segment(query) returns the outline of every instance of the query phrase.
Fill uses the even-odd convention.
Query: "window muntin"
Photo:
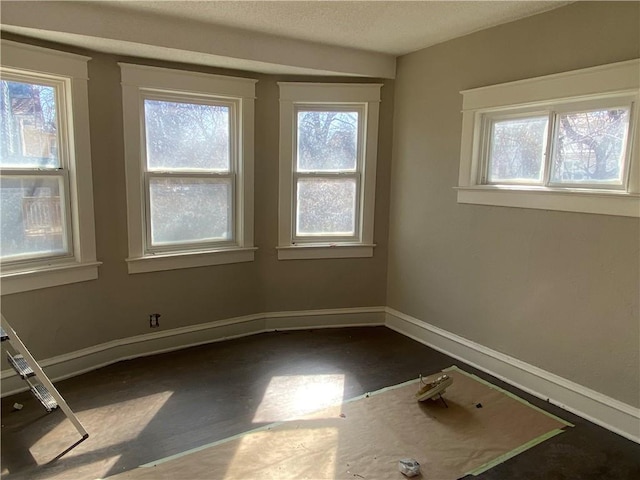
[[[351,105],[329,104],[312,106],[300,104],[295,107],[294,113],[295,122],[294,195],[294,243],[325,241],[354,241],[360,237],[360,191],[362,166],[364,105]]]
[[[577,188],[623,190],[627,188],[629,166],[631,115],[634,103],[630,98],[626,103],[612,97],[586,102],[582,101],[559,103],[544,112],[528,112],[492,113],[483,114],[485,126],[484,141],[486,145],[480,183],[488,185],[525,185],[561,188]],[[585,103],[590,107],[584,108]]]
[[[236,145],[238,136],[235,121],[238,103],[216,98],[185,95],[164,96],[152,93],[144,93],[144,163],[146,243],[146,253],[182,251],[192,249],[198,250],[235,245],[236,229],[235,183],[237,166]]]
[[[2,120],[0,159],[1,178],[0,223],[0,257],[5,268],[39,263],[43,261],[65,261],[73,257],[73,237],[71,215],[68,148],[69,140],[66,133],[65,78],[33,76],[15,71],[4,70],[2,74],[0,108]]]

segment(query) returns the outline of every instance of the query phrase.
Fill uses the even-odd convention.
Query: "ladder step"
[[[61,457],[82,441],[88,437],[88,433],[69,406],[26,347],[4,316],[0,312],[0,324],[2,341],[6,340],[10,343],[6,350],[9,354],[9,362],[29,386],[31,392],[34,396],[44,407],[47,412],[51,412],[59,408],[73,425],[82,438],[71,447],[60,454],[54,460]]]
[[[7,352],[7,358],[10,364],[14,369],[21,377],[23,379],[34,376],[35,374],[24,358],[21,354],[17,354],[14,356]]]
[[[9,339],[8,335],[6,333],[2,327],[0,327],[0,341],[4,341]]]
[[[40,384],[36,384],[31,387],[31,391],[34,395],[42,404],[48,412],[50,412],[59,406],[54,398],[44,385]]]

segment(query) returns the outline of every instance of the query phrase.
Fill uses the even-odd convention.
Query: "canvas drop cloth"
[[[398,469],[398,459],[414,458],[421,464],[422,478],[437,480],[457,479],[471,473],[478,473],[558,433],[569,423],[542,411],[520,399],[452,366],[447,372],[455,380],[444,395],[449,408],[440,401],[416,402],[414,395],[418,388],[417,380],[378,391],[294,420],[268,425],[235,437],[143,466],[110,478],[115,480],[204,479],[275,479],[405,479]]]

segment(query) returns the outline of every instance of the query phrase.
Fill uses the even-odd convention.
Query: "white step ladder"
[[[88,438],[89,435],[77,417],[57,390],[7,321],[1,313],[0,333],[1,341],[10,343],[11,348],[7,348],[7,358],[10,364],[18,374],[29,386],[30,391],[43,405],[47,412],[51,412],[59,407],[74,426],[82,438],[72,446],[74,446]]]

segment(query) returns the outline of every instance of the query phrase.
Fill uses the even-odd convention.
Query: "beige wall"
[[[46,358],[112,340],[150,332],[147,314],[160,311],[163,330],[257,312],[386,305],[639,407],[639,225],[636,219],[616,217],[456,204],[455,190],[459,164],[461,89],[470,88],[639,57],[638,2],[620,4],[583,2],[540,15],[480,32],[399,58],[394,110],[394,81],[385,81],[381,114],[375,230],[376,249],[374,259],[280,261],[276,260],[278,151],[277,81],[303,79],[244,74],[258,79],[256,110],[255,238],[258,248],[256,262],[134,275],[126,274],[127,243],[121,99],[117,61],[137,60],[68,49],[93,56],[89,73],[92,155],[98,255],[103,263],[98,280],[2,297],[2,310],[38,358]],[[392,192],[389,183],[392,131],[395,135]],[[141,62],[154,65],[171,66],[157,62]],[[224,72],[199,67],[199,71]]]
[[[580,3],[454,40],[399,58],[396,84],[389,259],[387,300],[390,307],[638,407],[640,403],[639,251],[640,235],[638,219],[609,216],[458,204],[453,187],[457,184],[461,133],[461,90],[640,57],[640,12],[638,3]]]
[[[277,81],[285,81],[285,77],[261,78],[258,84],[258,102],[256,111],[256,244],[260,247],[267,246],[259,251],[260,283],[264,298],[264,311],[279,311],[337,307],[382,306],[386,304],[386,273],[388,226],[388,216],[393,108],[393,81],[385,79],[381,94],[377,179],[374,233],[374,258],[289,261],[278,261],[275,247],[278,235],[278,159],[279,137],[278,113],[279,106]],[[262,157],[260,152],[263,148],[268,157]],[[352,79],[343,79],[342,81],[359,81]]]
[[[172,67],[177,65],[119,57],[66,48],[93,57],[89,64],[89,93],[93,174],[98,258],[102,263],[98,280],[2,297],[2,311],[36,357],[42,359],[117,339],[151,332],[148,325],[148,313],[161,312],[161,329],[169,329],[259,312],[386,305],[386,285],[389,189],[393,104],[393,81],[383,81],[376,200],[375,241],[378,245],[373,258],[361,259],[278,261],[276,256],[278,184],[278,81],[355,81],[351,79],[312,77],[275,77],[242,72],[228,72],[200,67],[180,67],[207,72],[248,76],[259,80],[257,87],[255,138],[255,241],[259,248],[254,262],[142,274],[128,275],[125,260],[127,253],[126,200],[123,150],[122,113],[119,61],[124,61]],[[45,43],[7,35],[6,38],[49,46]]]

